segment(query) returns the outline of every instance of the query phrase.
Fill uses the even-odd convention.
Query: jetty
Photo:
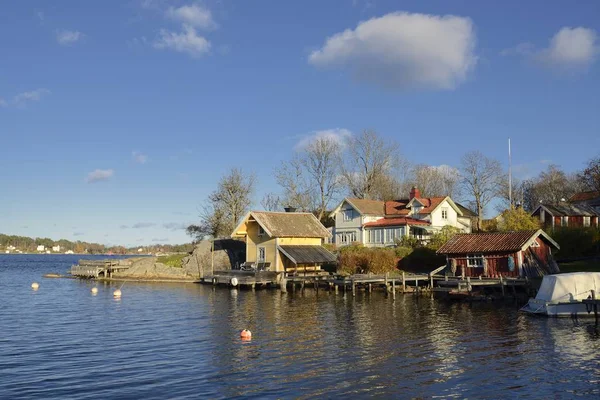
[[[131,268],[131,262],[126,260],[112,259],[107,259],[105,260],[79,260],[78,264],[72,266],[70,272],[72,276],[83,278],[92,278],[96,279],[103,278],[107,279],[112,277],[115,272],[121,272]]]

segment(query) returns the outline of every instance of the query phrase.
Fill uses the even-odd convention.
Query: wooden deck
[[[123,271],[130,268],[131,264],[123,260],[108,259],[110,260],[79,260],[78,264],[72,266],[70,272],[72,276],[83,278],[108,278],[112,277],[113,273]]]

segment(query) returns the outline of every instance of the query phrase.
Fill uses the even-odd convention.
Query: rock
[[[212,242],[207,240],[198,243],[191,254],[183,259],[182,265],[187,274],[197,277],[203,277],[212,273],[213,264],[214,262],[214,270],[230,270],[234,267],[245,261],[245,252],[246,244],[242,241],[230,239],[217,239],[215,242],[214,261],[211,252]]]

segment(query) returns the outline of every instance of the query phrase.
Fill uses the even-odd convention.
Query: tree
[[[471,151],[463,156],[461,163],[462,185],[466,195],[470,196],[470,205],[477,210],[478,217],[477,222],[477,229],[481,231],[481,227],[485,207],[498,195],[498,191],[500,180],[503,175],[502,167],[499,161],[485,156],[480,151]]]
[[[498,195],[501,201],[496,205],[496,209],[499,213],[509,209],[513,209],[518,207],[522,207],[524,203],[524,198],[527,182],[514,177],[511,180],[512,185],[511,192],[509,190],[509,182],[508,178],[505,174],[500,180],[498,190],[499,188]]]
[[[546,170],[541,172],[538,176],[523,183],[523,190],[524,208],[529,211],[533,211],[540,203],[551,204],[559,204],[563,199],[567,199],[577,192],[583,190],[581,181],[576,174],[566,174],[558,165],[550,164]]]
[[[245,175],[241,169],[234,168],[219,181],[217,189],[209,195],[207,201],[204,205],[200,217],[200,225],[191,225],[186,229],[187,233],[199,239],[205,236],[211,236],[214,238],[226,236],[230,234],[241,219],[249,210],[251,203],[251,197],[253,193],[255,184],[255,178],[253,174]]]
[[[446,197],[444,196],[456,197],[459,195],[460,183],[460,173],[456,168],[446,165],[432,166],[420,164],[412,167],[412,177],[413,185],[419,188],[422,196],[427,197]]]
[[[277,211],[281,209],[281,200],[279,196],[273,193],[266,193],[263,197],[261,201],[261,205],[265,211]]]
[[[579,176],[580,179],[585,186],[589,190],[596,191],[600,191],[600,156],[590,160],[586,167]]]
[[[339,194],[341,189],[339,160],[341,156],[341,146],[338,140],[330,137],[318,137],[301,150],[288,162],[284,163],[276,173],[277,182],[284,190],[284,200],[287,204],[301,209],[305,211],[315,211],[318,218],[322,218],[332,201]]]
[[[518,208],[509,209],[502,213],[501,219],[498,223],[498,231],[512,231],[535,230],[540,228],[540,223],[538,219],[532,216],[522,208],[518,206]]]
[[[346,148],[346,153],[342,167],[342,175],[348,190],[354,197],[365,199],[377,199],[378,186],[383,182],[397,182],[397,180],[391,179],[393,171],[401,165],[398,143],[382,140],[375,131],[365,130],[359,135],[351,137],[348,141]]]

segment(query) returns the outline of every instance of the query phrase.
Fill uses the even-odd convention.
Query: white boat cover
[[[592,290],[596,290],[596,297],[600,299],[600,272],[576,272],[570,273],[548,275],[544,276],[539,290],[535,299],[550,302],[562,302],[577,301],[587,299],[590,295]]]

